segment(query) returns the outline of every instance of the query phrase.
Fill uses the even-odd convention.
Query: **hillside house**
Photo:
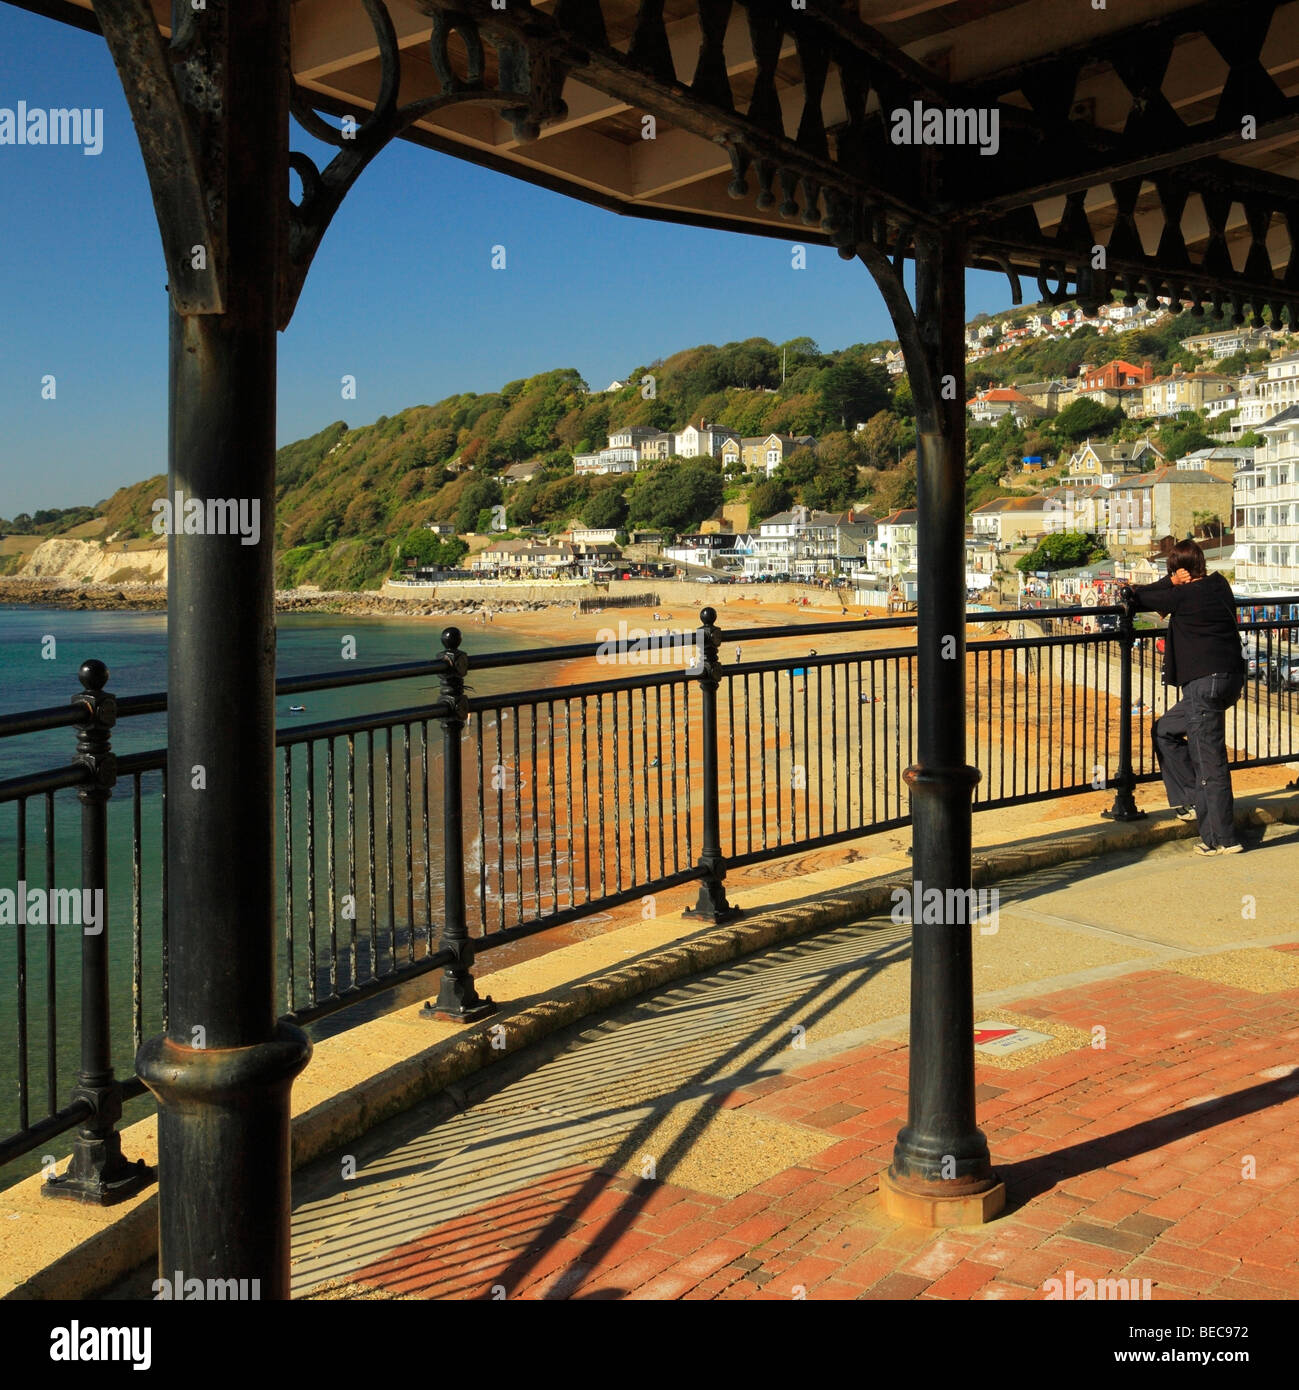
[[[1176,367],[1171,375],[1153,380],[1142,388],[1141,414],[1146,417],[1159,418],[1173,416],[1183,412],[1200,410],[1237,392],[1237,384],[1234,380],[1216,373],[1200,372],[1183,372]]]
[[[974,539],[988,541],[1004,546],[1035,538],[1043,534],[1065,530],[1065,506],[1056,498],[1040,495],[1028,498],[996,498],[972,510],[971,517]]]
[[[973,422],[984,424],[995,422],[1010,413],[1020,424],[1041,417],[1047,413],[1042,407],[1036,405],[1025,395],[1015,388],[991,388],[981,393],[966,403]]]

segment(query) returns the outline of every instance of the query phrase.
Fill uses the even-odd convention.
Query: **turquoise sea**
[[[410,926],[440,919],[440,726],[416,724],[409,740],[399,731],[392,741],[393,791],[386,789],[387,734],[374,735],[372,767],[367,736],[355,739],[357,827],[355,885],[347,885],[346,742],[336,744],[333,850],[344,887],[355,886],[361,968],[405,959],[412,948]],[[22,1126],[18,1076],[26,1055],[28,1123],[67,1103],[75,1077],[79,1046],[80,934],[76,926],[0,925],[0,1136]],[[0,714],[66,704],[80,688],[76,671],[83,660],[97,657],[111,670],[107,689],[121,698],[166,687],[166,614],[74,611],[0,606]],[[132,1074],[136,1027],[146,1036],[160,1030],[162,994],[161,773],[139,778],[141,951],[138,965],[131,950],[136,868],[132,860],[134,789],[129,778],[119,782],[109,807],[109,943],[114,1063],[120,1077]],[[333,672],[435,657],[446,620],[379,619],[310,614],[281,616],[278,623],[278,671],[281,677]],[[330,843],[324,803],[329,769],[323,743],[312,760],[318,811],[313,829],[317,882],[310,886],[306,841],[306,749],[294,753],[292,814],[294,949],[289,951],[281,928],[279,1007],[304,1003],[314,974],[324,992],[331,927],[325,908]],[[0,802],[0,886],[79,887],[80,808],[74,789],[28,799],[25,815],[26,856],[19,854],[19,806]],[[316,692],[277,701],[279,727],[420,706],[438,698],[436,679],[409,680]],[[60,730],[0,740],[0,780],[69,764],[75,751],[75,730]],[[121,719],[112,733],[117,755],[166,746],[166,715]],[[462,625],[466,652],[518,649],[530,643],[471,621]],[[44,1154],[62,1158],[68,1147],[66,1136],[0,1170],[0,1188],[38,1168]],[[508,670],[473,674],[471,694],[492,694],[539,678]],[[278,916],[282,927],[286,912],[283,826],[277,847]],[[392,808],[394,892],[386,891],[388,856],[384,822],[386,805]],[[426,856],[423,844],[425,765],[433,830]],[[128,1120],[146,1113],[152,1103],[146,1096],[128,1106]],[[377,836],[368,850],[369,807],[377,807]],[[57,1022],[52,1034],[46,1024],[51,995]],[[369,896],[370,863],[376,868],[376,892]],[[133,1003],[133,977],[139,970],[138,1004]],[[372,920],[379,924],[372,945],[366,940]],[[307,706],[304,714],[289,713],[291,703]],[[277,758],[283,788],[283,754]]]

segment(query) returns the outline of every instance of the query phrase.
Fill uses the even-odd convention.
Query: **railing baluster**
[[[328,972],[330,995],[334,997],[338,996],[338,968],[336,868],[335,763],[334,740],[331,736],[325,742],[326,754],[327,903],[329,922],[329,959]]]
[[[596,747],[594,761],[597,783],[597,799],[599,834],[600,889],[602,898],[607,892],[606,879],[607,841],[605,830],[605,764],[610,761],[616,762],[605,757],[604,731],[604,694],[597,694],[596,698]]]
[[[318,1002],[317,958],[316,869],[315,827],[316,811],[314,789],[315,761],[315,740],[310,740],[305,745],[306,846],[307,892],[307,947],[308,1001],[311,1006]]]
[[[503,739],[504,707],[498,707],[496,725],[496,760],[493,776],[493,785],[497,793],[497,811],[496,826],[498,869],[498,888],[500,899],[500,928],[505,928],[507,920],[506,891],[505,824],[505,805],[504,792],[506,776]]]
[[[141,775],[137,771],[132,778],[132,915],[132,1049],[138,1051],[143,1039],[143,925],[141,835]]]
[[[575,877],[576,867],[576,848],[575,839],[573,773],[573,736],[572,701],[565,698],[564,704],[566,737],[565,741],[566,811],[566,836],[568,879],[568,905],[570,909],[576,907]]]
[[[348,893],[351,905],[349,941],[350,961],[349,984],[353,990],[359,986],[358,950],[358,914],[356,908],[357,893],[356,870],[356,806],[355,787],[356,775],[355,742],[354,735],[348,734],[347,739],[347,827]]]
[[[524,874],[523,864],[522,797],[522,789],[520,785],[521,753],[521,728],[523,708],[521,704],[514,710],[512,719],[514,748],[514,758],[510,781],[513,791],[513,806],[515,857],[515,895],[516,921],[521,923],[523,919]]]
[[[407,964],[413,963],[415,959],[415,939],[416,935],[414,903],[412,797],[412,735],[410,722],[402,725],[404,774],[403,778],[404,834],[407,928]]]
[[[385,730],[384,749],[384,804],[386,903],[388,916],[388,954],[387,973],[396,969],[398,952],[395,904],[394,833],[393,812],[393,729],[391,725]]]
[[[599,759],[591,759],[588,750],[588,705],[586,696],[582,696],[580,703],[581,741],[581,789],[582,819],[581,824],[584,873],[584,892],[587,903],[591,900],[590,824],[589,811],[589,769],[593,761],[598,767]]]
[[[621,892],[623,887],[622,864],[622,826],[621,803],[620,766],[622,761],[619,745],[617,702],[616,692],[611,695],[611,711],[612,721],[611,736],[613,747],[613,784],[614,790],[613,807],[614,811],[613,822],[616,891]]]
[[[838,743],[839,715],[838,689],[839,665],[830,667],[831,732],[832,748],[831,760],[833,805],[832,830],[836,834],[839,829],[839,766]]]
[[[170,995],[169,990],[169,938],[168,891],[168,827],[167,804],[167,776],[164,764],[160,788],[161,892],[162,1007],[162,1025],[164,1032],[169,1026]]]
[[[762,849],[767,850],[769,846],[767,786],[767,769],[766,734],[768,726],[766,715],[766,694],[768,673],[761,671],[758,676],[759,742],[759,767]],[[779,731],[777,727],[774,743],[777,754],[779,747]]]
[[[532,810],[533,888],[537,916],[542,913],[542,892],[540,842],[540,792],[541,770],[538,757],[538,724],[540,704],[534,701],[530,705],[530,728],[531,742],[530,775]],[[522,913],[522,899],[519,906]]]
[[[658,804],[659,872],[661,877],[666,875],[665,844],[665,829],[667,814],[664,792],[663,722],[662,713],[662,687],[655,686],[655,702],[656,764],[657,768]],[[669,685],[669,693],[674,689]]]
[[[648,692],[643,688],[640,692],[641,716],[641,776],[644,846],[645,877],[647,882],[652,879],[652,839],[650,813],[650,769],[648,729]],[[631,702],[631,695],[629,691],[629,707]]]
[[[28,1084],[27,946],[25,917],[15,925],[15,967],[19,1120],[20,1129],[26,1130],[30,1123]],[[18,883],[22,892],[25,885],[27,868],[26,796],[16,802],[17,868]],[[46,1057],[49,1069],[50,1113],[58,1108],[54,1080],[57,1070],[55,1059]],[[50,957],[49,977],[53,979],[54,961]]]
[[[547,701],[548,739],[548,761],[549,767],[548,794],[550,811],[551,875],[551,899],[553,911],[559,911],[558,846],[558,822],[555,767],[555,738],[554,701]],[[538,898],[538,914],[542,907]]]
[[[376,873],[376,830],[375,783],[377,772],[374,753],[375,747],[374,730],[367,730],[367,755],[366,762],[368,835],[367,839],[369,926],[369,974],[371,979],[377,979],[380,973],[379,964],[377,888]]]
[[[488,840],[486,818],[484,763],[485,728],[483,723],[484,713],[480,710],[476,716],[476,773],[477,779],[476,796],[478,820],[479,868],[479,907],[480,935],[487,935],[488,855]],[[427,803],[429,779],[425,776],[425,794]],[[429,921],[431,934],[432,911],[430,907]],[[430,933],[428,949],[432,950]],[[427,722],[424,734],[427,740]],[[426,835],[428,817],[426,812]]]

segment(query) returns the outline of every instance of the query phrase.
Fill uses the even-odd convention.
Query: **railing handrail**
[[[408,662],[356,669],[348,672],[322,672],[276,679],[276,697],[419,677],[439,677],[445,667],[441,657],[426,661]],[[809,623],[721,629],[727,644],[735,644],[916,627],[915,613],[886,618],[837,620]],[[606,654],[631,655],[639,639],[614,640],[466,655],[470,671],[588,659]],[[1010,620],[1035,621],[1033,614],[1061,619],[1119,615],[1125,611],[1121,604],[1042,609],[1022,608],[966,613],[966,624],[999,626]],[[79,717],[77,706],[70,704],[0,715],[0,738],[73,726]],[[117,719],[166,712],[167,694],[161,691],[119,698],[116,709]],[[1299,604],[1299,594],[1234,599],[1236,610]],[[665,632],[697,632],[698,626],[665,628]],[[1277,621],[1265,619],[1241,625],[1250,629]]]

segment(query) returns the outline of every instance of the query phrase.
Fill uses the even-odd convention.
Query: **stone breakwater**
[[[0,603],[80,610],[116,610],[161,611],[167,608],[167,593],[164,585],[142,583],[88,584],[53,578],[32,579],[10,577],[0,578]],[[433,600],[427,595],[408,598],[370,592],[293,590],[276,592],[277,612],[317,612],[359,616],[438,617],[478,612],[484,605],[474,598]],[[550,607],[572,608],[572,598],[557,598],[551,602],[531,601],[494,602],[490,605],[494,614],[540,611]]]
[[[145,583],[91,584],[52,578],[29,579],[18,577],[0,577],[0,603],[82,610],[166,610],[166,586]]]

